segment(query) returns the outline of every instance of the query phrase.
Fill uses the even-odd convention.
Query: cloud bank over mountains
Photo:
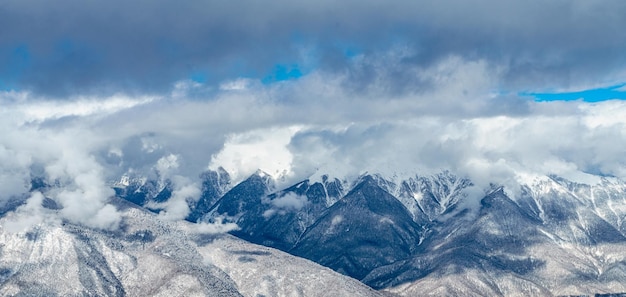
[[[368,97],[355,104],[355,97],[339,94],[317,108],[293,101],[279,102],[263,96],[268,92],[280,92],[274,88],[296,89],[309,82],[305,80],[262,88],[257,90],[225,91],[212,100],[200,101],[164,97],[150,101],[129,101],[128,106],[114,111],[103,109],[84,115],[50,116],[33,119],[24,111],[41,104],[36,100],[14,101],[3,97],[1,153],[2,201],[21,196],[28,197],[31,176],[39,175],[58,188],[47,192],[64,207],[61,214],[68,219],[101,227],[114,227],[118,222],[106,200],[114,193],[107,185],[124,173],[170,177],[175,184],[175,199],[169,202],[170,217],[183,218],[188,210],[184,201],[199,197],[198,176],[202,170],[222,166],[231,173],[234,181],[242,180],[259,168],[275,176],[285,178],[285,185],[318,174],[326,173],[339,177],[353,177],[366,172],[392,175],[433,174],[445,169],[468,177],[481,188],[498,182],[514,190],[517,182],[536,175],[553,174],[584,182],[594,182],[598,175],[626,178],[626,165],[622,155],[626,140],[626,101],[608,101],[599,103],[571,102],[523,102],[527,109],[524,113],[503,113],[492,115],[486,102],[484,115],[468,116],[475,110],[461,111],[459,115],[440,113],[435,106],[414,111],[414,98],[398,97],[388,101]],[[62,100],[45,102],[61,106],[74,105],[79,109],[84,102]],[[492,99],[486,93],[471,99],[483,103]],[[449,88],[432,91],[447,93]],[[104,98],[99,103],[116,100]]]
[[[107,200],[113,193],[108,184],[126,173],[171,178],[176,199],[168,202],[166,216],[175,220],[189,211],[183,201],[199,197],[198,175],[205,169],[223,166],[237,182],[259,169],[281,178],[285,184],[326,172],[340,178],[369,172],[393,175],[433,174],[445,169],[470,178],[479,188],[498,182],[513,190],[516,184],[538,175],[553,174],[585,182],[595,182],[598,176],[626,177],[626,103],[619,100],[591,103],[580,101],[537,102],[518,93],[580,90],[626,82],[625,39],[626,5],[621,1],[540,1],[506,2],[488,0],[428,2],[418,1],[315,3],[233,1],[227,2],[178,1],[88,2],[64,0],[51,3],[43,1],[5,1],[0,8],[0,206],[13,199],[30,199],[23,212],[42,216],[41,196],[30,192],[32,177],[41,177],[53,186],[44,193],[61,205],[63,218],[101,228],[115,228],[121,220]]]

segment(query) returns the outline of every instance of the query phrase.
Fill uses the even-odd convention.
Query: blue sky
[[[524,96],[532,96],[538,101],[564,101],[581,100],[587,102],[596,102],[608,100],[626,100],[626,84],[621,84],[607,87],[590,89],[572,92],[546,92],[544,93],[536,92],[520,93]]]

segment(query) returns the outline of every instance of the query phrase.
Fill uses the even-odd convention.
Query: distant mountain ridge
[[[521,185],[517,196],[509,197],[502,187],[494,185],[481,198],[469,197],[466,190],[473,186],[472,182],[446,171],[430,176],[416,176],[401,180],[377,174],[365,174],[350,182],[325,175],[318,181],[305,180],[283,189],[276,189],[272,177],[259,171],[237,185],[216,182],[218,176],[229,176],[224,172],[203,173],[203,194],[187,219],[212,222],[218,219],[236,223],[241,228],[231,233],[248,241],[276,248],[309,259],[360,280],[371,287],[405,295],[571,295],[626,292],[626,254],[619,252],[626,247],[626,182],[603,177],[596,186],[577,183],[555,176],[540,177]],[[479,199],[470,204],[467,199]]]

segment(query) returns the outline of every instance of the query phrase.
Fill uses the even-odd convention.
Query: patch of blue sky
[[[609,100],[626,100],[626,82],[621,84],[607,87],[584,90],[573,92],[555,92],[551,93],[545,92],[524,92],[519,94],[523,96],[531,96],[535,98],[535,101],[566,101],[581,100],[587,102],[597,102]]]
[[[0,80],[0,91],[10,91],[14,89],[7,83],[1,79]]]
[[[348,58],[353,58],[361,54],[361,51],[359,49],[351,47],[348,47],[343,50],[343,54]]]
[[[8,59],[2,65],[2,69],[0,69],[0,90],[8,91],[17,89],[15,83],[19,82],[20,79],[25,71],[31,66],[32,56],[27,45],[20,45],[9,50]]]
[[[203,71],[196,71],[191,74],[190,77],[191,80],[197,83],[206,83],[208,79],[208,73]]]
[[[298,79],[304,75],[303,71],[300,69],[299,65],[295,64],[288,65],[282,64],[278,64],[274,66],[274,67],[271,73],[263,78],[261,81],[264,84],[268,84],[281,81],[292,80]]]
[[[338,50],[347,58],[353,58],[363,53],[363,49],[355,43],[343,42],[334,42],[334,47]]]

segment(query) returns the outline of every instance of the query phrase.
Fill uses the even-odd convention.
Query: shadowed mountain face
[[[171,181],[167,179],[163,180],[151,179],[143,177],[134,177],[124,176],[121,180],[115,183],[113,187],[117,196],[140,206],[143,206],[154,212],[158,213],[162,209],[153,207],[170,199],[174,189]],[[196,202],[189,205],[191,211],[186,219],[191,222],[196,222],[208,213],[211,208],[230,188],[231,184],[230,175],[220,166],[216,171],[210,170],[204,172],[200,175],[201,187],[201,195]]]
[[[322,184],[318,183],[310,185],[308,181],[304,181],[280,192],[272,194],[262,199],[260,206],[255,213],[248,213],[242,217],[238,224],[242,229],[235,233],[240,237],[250,241],[277,248],[284,250],[289,250],[297,242],[308,226],[312,224],[326,208],[326,193]]]
[[[208,214],[212,215],[216,214],[227,217],[228,221],[238,222],[241,217],[248,213],[257,213],[261,206],[260,203],[261,198],[268,194],[274,188],[273,181],[269,175],[259,171],[230,190],[222,197],[209,209]]]
[[[240,229],[230,233],[248,241],[276,248],[316,262],[359,280],[374,288],[408,296],[421,295],[506,295],[573,295],[622,292],[626,291],[626,223],[626,184],[618,180],[603,179],[596,185],[579,184],[555,176],[541,177],[522,185],[515,195],[509,195],[505,188],[494,186],[486,191],[483,197],[468,196],[466,189],[473,186],[470,181],[446,172],[431,176],[416,176],[402,180],[386,178],[380,175],[365,175],[352,182],[325,177],[318,181],[306,180],[281,190],[276,190],[272,177],[259,171],[230,190],[226,171],[203,174],[203,195],[192,208],[192,218],[207,222],[222,220],[237,223]]]
[[[595,210],[577,202],[573,202],[566,192],[557,193],[554,188],[539,196],[527,192],[518,200],[510,198],[499,188],[481,199],[480,209],[476,212],[464,211],[444,221],[436,221],[429,226],[430,234],[419,247],[419,251],[410,259],[379,267],[362,280],[374,288],[386,288],[394,292],[410,296],[417,294],[437,296],[442,295],[531,295],[538,296],[606,293],[626,291],[622,281],[626,278],[626,267],[625,256],[619,250],[626,248],[626,240],[619,230],[596,214]],[[623,201],[624,194],[613,197]]]
[[[190,206],[191,212],[187,218],[188,221],[192,222],[196,222],[204,216],[211,208],[228,190],[231,184],[230,175],[220,166],[215,172],[210,170],[202,173],[200,177],[202,182],[202,193],[196,204]]]
[[[513,273],[523,276],[545,265],[545,261],[530,258],[526,247],[535,244],[534,240],[538,239],[539,233],[534,227],[539,222],[528,215],[499,189],[481,200],[481,208],[479,213],[473,213],[469,210],[461,212],[445,221],[434,222],[430,227],[431,231],[430,235],[420,246],[419,251],[410,259],[390,265],[378,268],[367,276],[363,281],[375,288],[391,287],[418,280],[428,276],[463,275],[467,270],[476,269],[484,272],[497,273]]]
[[[301,239],[291,251],[293,254],[307,258],[340,272],[359,279],[364,277],[374,268],[404,259],[412,254],[419,243],[420,237],[420,227],[414,223],[407,209],[396,199],[377,185],[372,177],[367,176],[351,191],[342,199],[329,208],[303,235]]]
[[[235,235],[252,242],[278,248],[287,251],[293,248],[307,228],[312,225],[331,204],[339,199],[343,190],[341,183],[337,179],[330,180],[325,178],[320,182],[311,183],[307,180],[280,191],[268,195],[272,185],[270,180],[261,178],[257,173],[230,191],[216,203],[209,217],[217,217],[226,216],[238,224],[241,230],[233,231]],[[239,208],[239,203],[243,203],[247,206]],[[241,197],[245,197],[242,201]]]

